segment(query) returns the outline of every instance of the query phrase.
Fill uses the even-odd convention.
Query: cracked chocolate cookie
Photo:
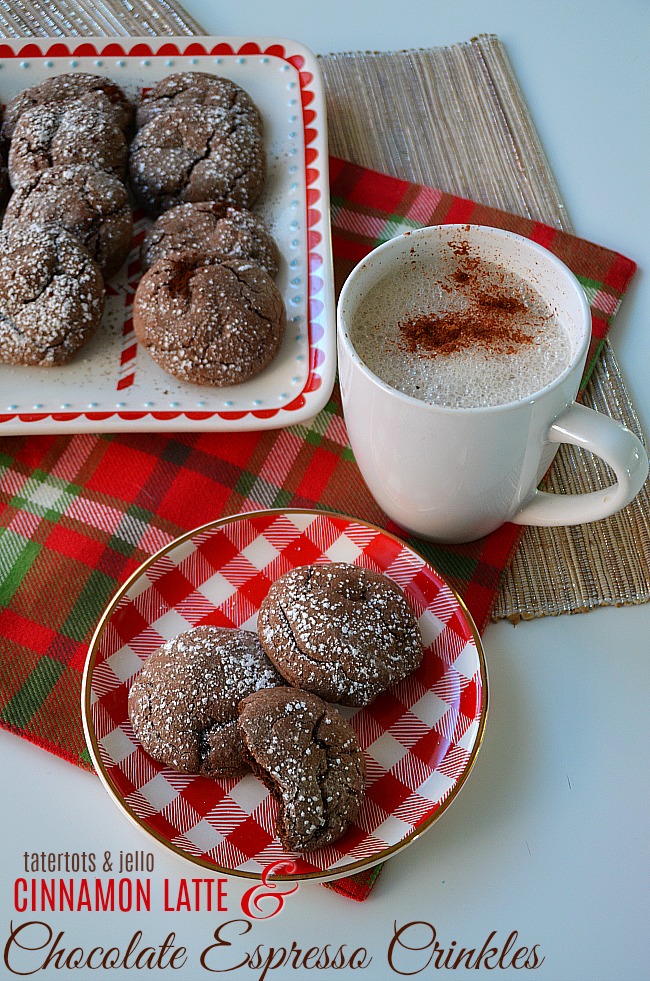
[[[132,214],[125,186],[112,175],[83,164],[73,166],[53,167],[38,174],[31,180],[19,185],[9,200],[2,228],[13,229],[16,225],[34,222],[62,227],[69,231],[98,263],[105,278],[109,278],[117,272],[128,256],[133,230]]]
[[[269,364],[279,349],[284,334],[286,317],[283,300],[277,286],[264,270],[254,264],[234,259],[222,260],[212,255],[186,252],[161,259],[145,273],[138,285],[134,302],[133,323],[137,339],[164,370],[181,380],[203,385],[221,386],[238,384],[256,376]]]
[[[156,216],[179,203],[213,200],[249,209],[261,193],[266,173],[266,160],[263,140],[257,128],[216,107],[190,106],[186,108],[171,109],[157,115],[138,132],[131,146],[129,167],[131,187],[138,202],[150,215]]]
[[[1,126],[1,109],[0,111],[0,209],[3,209],[7,202],[10,195],[11,191],[8,173],[8,163],[9,141],[2,135]]]
[[[255,635],[246,631],[212,626],[202,626],[186,632],[167,642],[150,655],[130,688],[128,710],[135,734],[146,752],[154,759],[184,773],[199,773],[205,776],[239,773],[246,770],[241,736],[237,724],[237,706],[241,699],[260,688],[284,684],[266,657]]]
[[[99,108],[111,117],[123,132],[127,132],[132,125],[134,116],[134,106],[121,88],[111,80],[100,76],[82,72],[74,72],[53,76],[24,90],[9,101],[5,109],[3,132],[7,138],[11,138],[18,120],[24,112],[36,105],[52,103],[67,104],[76,101]]]
[[[241,209],[222,203],[209,201],[177,205],[161,215],[145,235],[140,253],[143,270],[147,270],[164,256],[189,250],[206,252],[221,256],[251,261],[263,268],[273,277],[277,274],[279,266],[279,253],[277,245],[261,218],[246,209]]]
[[[239,721],[248,760],[253,770],[270,790],[278,806],[276,832],[285,850],[302,852],[314,850],[338,839],[357,817],[365,783],[365,765],[363,755],[353,729],[337,710],[313,694],[293,689],[277,688],[257,691],[243,699],[239,708]]]
[[[93,336],[100,322],[104,304],[104,282],[99,268],[70,234],[62,230],[31,225],[0,233],[0,363],[47,366],[64,364]]]
[[[277,579],[262,602],[258,617],[258,633],[265,651],[289,684],[313,692],[330,701],[353,706],[367,705],[389,687],[416,669],[420,663],[423,653],[420,632],[413,612],[401,589],[388,577],[363,567],[334,562],[295,568]]]
[[[123,131],[100,109],[81,103],[71,105],[59,104],[38,105],[22,114],[16,125],[11,142],[8,161],[10,182],[14,188],[45,170],[55,166],[86,164],[124,179],[128,160],[128,146]]]
[[[207,106],[219,108],[261,130],[261,117],[257,107],[247,92],[240,86],[231,80],[214,74],[198,72],[183,72],[170,75],[160,81],[144,95],[136,113],[136,127],[141,128],[153,119],[155,115],[173,108],[184,108],[190,106]]]

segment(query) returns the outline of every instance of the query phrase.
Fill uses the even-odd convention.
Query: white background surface
[[[397,963],[416,977],[535,977],[549,981],[643,981],[650,978],[648,859],[649,771],[647,761],[648,646],[650,606],[489,627],[484,637],[490,681],[490,708],[485,740],[474,770],[459,798],[425,838],[388,863],[370,899],[360,906],[317,885],[302,885],[276,918],[255,923],[250,934],[222,952],[221,969],[238,964],[255,945],[366,946],[374,961],[365,971],[270,970],[266,978],[362,978],[379,981],[400,977],[385,957],[395,924],[422,921],[434,927],[441,947],[481,947],[494,930],[499,947],[515,929],[518,946],[536,947],[544,962],[538,970],[436,970],[423,951]],[[612,341],[646,433],[650,431],[650,399],[647,383],[650,349],[648,145],[650,95],[647,66],[650,8],[641,0],[616,3],[513,0],[444,3],[414,0],[408,5],[334,0],[317,6],[295,0],[244,0],[236,4],[186,0],[186,8],[210,34],[278,35],[296,38],[317,52],[438,45],[466,40],[480,32],[496,32],[504,42],[578,233],[635,258],[641,268],[612,332]],[[0,815],[4,844],[0,857],[0,943],[4,947],[10,919],[21,921],[11,904],[11,882],[22,873],[22,851],[154,851],[154,887],[197,875],[195,868],[153,846],[116,810],[96,778],[4,732],[0,732],[0,763],[5,780]],[[242,917],[239,898],[251,883],[230,878],[226,912],[163,913],[160,902],[151,914],[45,914],[52,928],[65,930],[67,945],[126,944],[137,928],[151,946],[160,943],[171,929],[189,949],[193,963],[182,971],[122,972],[46,971],[36,977],[178,977],[190,981],[213,977],[258,979],[261,972],[242,967],[222,975],[201,970],[197,957],[221,922]],[[10,977],[0,954],[0,978]]]

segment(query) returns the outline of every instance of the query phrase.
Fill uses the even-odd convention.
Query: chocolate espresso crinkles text
[[[187,252],[161,259],[143,276],[136,291],[133,319],[136,336],[152,357],[166,372],[182,380],[202,385],[222,386],[241,383],[258,375],[277,353],[284,334],[286,317],[282,296],[273,281],[263,269],[251,263],[199,253]]]
[[[416,669],[423,656],[421,636],[413,611],[400,588],[389,578],[366,568],[344,563],[333,562],[295,568],[277,579],[262,602],[258,617],[258,632],[263,646],[272,662],[291,685],[310,691],[329,701],[355,706],[367,705],[389,687]]]
[[[255,634],[231,628],[204,626],[184,633],[164,644],[150,655],[132,685],[129,693],[128,710],[135,734],[146,751],[154,759],[184,773],[197,773],[211,777],[221,774],[236,774],[246,770],[241,735],[237,725],[237,708],[239,701],[256,690],[284,684],[266,657]]]
[[[50,366],[64,364],[93,336],[100,322],[104,304],[104,283],[100,269],[68,232],[57,228],[29,225],[0,233],[0,362],[13,364]]]
[[[338,839],[357,817],[365,786],[365,761],[354,730],[338,711],[313,694],[289,688],[276,688],[258,691],[243,699],[239,707],[239,726],[242,733],[247,759],[253,771],[270,790],[277,805],[276,832],[284,848],[291,851],[311,851]]]

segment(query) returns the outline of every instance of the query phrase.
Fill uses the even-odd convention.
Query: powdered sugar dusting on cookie
[[[109,172],[122,179],[125,175],[128,157],[128,146],[123,132],[104,111],[86,103],[76,102],[71,105],[55,103],[35,106],[22,114],[14,130],[9,153],[9,175],[13,187],[32,178],[42,171],[54,166],[84,164]]]
[[[261,119],[258,108],[245,90],[235,82],[227,78],[204,72],[189,71],[171,74],[160,81],[144,95],[136,116],[136,123],[139,129],[160,113],[172,108],[192,106],[206,106],[218,108],[237,118],[261,130]]]
[[[289,689],[259,690],[243,700],[239,710],[239,722],[247,752],[254,771],[271,790],[278,805],[277,832],[284,847],[289,850],[308,851],[321,847],[339,838],[356,818],[365,783],[365,763],[355,733],[337,710],[311,693]]]
[[[141,262],[144,270],[150,268],[158,259],[188,250],[206,252],[226,258],[254,261],[273,277],[277,274],[279,265],[279,252],[275,242],[261,218],[246,209],[237,208],[224,202],[205,201],[180,204],[163,213],[156,221],[145,236],[141,250]]]
[[[272,279],[260,267],[233,259],[222,260],[217,256],[191,252],[161,258],[143,277],[138,286],[134,303],[134,329],[139,342],[148,349],[153,359],[172,375],[190,382],[219,386],[240,383],[258,375],[277,353],[285,330],[286,315],[281,294]]]
[[[241,630],[205,626],[189,631],[168,642],[149,656],[142,670],[132,685],[129,696],[129,713],[136,735],[147,752],[155,759],[183,772],[210,775],[239,772],[244,769],[241,740],[236,723],[236,705],[246,695],[260,689],[284,683],[266,657],[255,635]]]
[[[122,265],[129,252],[133,227],[132,215],[127,192],[123,184],[113,175],[83,164],[52,167],[37,174],[15,190],[8,204],[3,223],[3,229],[14,229],[17,225],[35,222],[63,228],[70,232],[100,266],[105,277],[110,278]]]
[[[104,284],[100,270],[70,234],[62,230],[33,224],[0,233],[0,361],[13,364],[42,365],[63,364],[93,336],[100,322],[104,303]]]
[[[259,636],[266,651],[283,675],[294,685],[312,691],[329,700],[349,705],[366,705],[387,688],[416,669],[422,658],[422,643],[415,617],[403,593],[391,579],[370,570],[345,563],[329,563],[292,569],[274,583],[261,606],[258,618]]]
[[[211,106],[190,106],[186,108],[170,109],[157,115],[138,132],[131,146],[129,166],[132,190],[142,207],[150,214],[157,215],[179,203],[212,200],[225,202],[249,209],[261,192],[266,174],[266,159],[263,139],[258,129],[241,119],[233,117],[225,110]]]
[[[122,89],[113,81],[104,77],[84,72],[71,72],[50,77],[18,93],[6,106],[3,127],[3,136],[10,138],[21,115],[35,105],[50,104],[68,104],[80,102],[100,108],[125,132],[131,124],[134,113],[134,107]]]

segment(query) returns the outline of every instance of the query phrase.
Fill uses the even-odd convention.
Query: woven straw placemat
[[[398,52],[333,54],[319,58],[326,82],[331,153],[354,162],[416,182],[429,185],[569,231],[573,229],[522,94],[500,40],[486,35],[450,47]],[[636,604],[650,600],[650,483],[627,509],[604,521],[570,528],[528,529],[502,584],[493,619],[517,619],[584,611],[600,606]],[[129,0],[128,4],[117,0],[57,0],[55,6],[39,0],[0,0],[0,37],[182,35],[203,34],[202,28],[178,5],[167,0]],[[641,437],[639,424],[610,347],[606,346],[584,400],[586,404],[613,415]],[[553,491],[580,492],[601,488],[611,480],[606,465],[577,449],[562,446],[547,487]]]

